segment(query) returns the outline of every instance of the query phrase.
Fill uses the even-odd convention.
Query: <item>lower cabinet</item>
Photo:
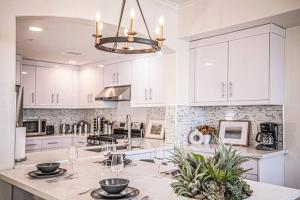
[[[26,141],[26,146],[25,148],[26,152],[35,152],[51,150],[58,149],[66,149],[73,145],[78,147],[82,147],[86,146],[86,137],[82,136],[66,136],[58,137],[52,136],[55,138],[48,138],[50,137],[44,138],[27,138]]]
[[[262,182],[277,185],[283,186],[284,184],[284,155],[277,155],[275,156],[263,158],[254,158],[242,164],[243,169],[249,169],[249,171],[245,173],[244,178],[250,180]],[[196,152],[195,153],[203,155],[205,157],[212,156],[213,154],[212,153]]]

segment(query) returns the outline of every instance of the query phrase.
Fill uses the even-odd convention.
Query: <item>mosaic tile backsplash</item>
[[[219,120],[247,120],[251,121],[250,134],[250,144],[255,146],[255,138],[256,134],[259,130],[259,124],[262,122],[274,122],[282,124],[283,122],[283,111],[282,106],[258,105],[253,106],[223,106],[201,107],[177,106],[177,120],[176,124],[177,134],[183,138],[187,143],[187,137],[190,131],[194,130],[196,126],[202,124],[206,124],[215,127],[217,130],[219,125]],[[282,142],[283,135],[280,135],[279,138]]]
[[[125,112],[129,112],[136,116],[131,117],[148,124],[149,120],[165,120],[166,143],[182,142],[179,140],[183,140],[186,144],[188,134],[195,129],[195,127],[201,124],[206,124],[214,127],[217,129],[219,124],[219,120],[251,120],[250,137],[250,144],[255,145],[254,139],[259,129],[259,124],[262,122],[271,122],[282,123],[283,121],[282,117],[283,113],[282,106],[257,105],[253,106],[223,106],[201,107],[179,106],[154,107],[152,108],[126,108]],[[93,118],[96,116],[103,116],[107,119],[113,121],[124,119],[124,113],[119,109],[24,109],[24,119],[40,117],[47,119],[47,123],[55,126],[56,133],[58,132],[60,123],[69,123],[71,124],[83,120],[93,123]],[[281,134],[278,139],[282,140],[283,136]],[[122,115],[121,117],[117,115]]]

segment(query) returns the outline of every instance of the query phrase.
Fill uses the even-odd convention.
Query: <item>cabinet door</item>
[[[51,106],[55,105],[56,85],[56,68],[38,67],[36,69],[36,105],[39,106]]]
[[[131,83],[131,72],[132,62],[120,62],[122,63],[118,63],[117,67],[116,78],[116,84],[119,85],[130,85]]]
[[[36,89],[35,91],[36,83],[36,70],[35,66],[25,65],[23,65],[22,68],[22,84],[24,88],[24,97],[23,95],[24,100],[23,105],[24,103],[24,107],[28,107],[33,106],[35,105],[36,97]]]
[[[131,106],[136,107],[142,106],[143,107],[148,104],[149,98],[149,81],[148,70],[149,58],[143,58],[145,59],[141,59],[133,61],[132,70],[132,75],[131,94]]]
[[[15,81],[17,82],[14,84],[18,85],[21,85],[21,60],[16,60],[16,78],[15,76],[16,80]]]
[[[227,81],[228,59],[228,42],[206,46],[200,47],[195,50],[195,102],[218,102],[227,101]]]
[[[90,93],[90,97],[89,103],[92,105],[96,105],[100,103],[96,101],[95,102],[95,98],[98,93],[103,90],[103,69],[98,67],[94,67],[89,70],[89,76],[90,86],[89,84],[90,90],[89,88]]]
[[[148,74],[149,72],[149,94],[150,104],[154,106],[155,105],[163,105],[166,103],[167,87],[167,73],[168,65],[172,62],[168,62],[168,57],[169,56],[166,55],[162,56],[155,56],[151,58],[150,57],[149,68]]]
[[[228,92],[230,101],[237,101],[266,100],[268,99],[269,77],[269,34],[262,34],[264,35],[259,35],[241,39],[229,42],[229,87],[228,85],[229,91]]]
[[[59,69],[56,69],[56,89],[55,100],[55,104],[59,106],[72,106],[73,102],[73,73],[72,69],[61,68],[57,68]]]
[[[104,72],[103,81],[104,87],[108,87],[113,86],[116,84],[117,76],[116,72],[117,70],[117,64],[112,64],[110,65],[106,65],[104,68]]]
[[[90,91],[89,84],[90,86],[89,75],[89,69],[85,68],[86,69],[81,69],[79,72],[79,105],[84,106],[89,105],[90,99]]]

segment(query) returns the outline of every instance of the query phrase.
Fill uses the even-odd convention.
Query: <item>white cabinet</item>
[[[62,148],[62,138],[52,138],[54,139],[50,138],[52,139],[43,139],[42,142],[42,150],[44,151],[52,149],[58,149]]]
[[[197,41],[191,43],[189,77],[190,75],[189,90],[189,101],[190,105],[200,106],[211,105],[243,105],[270,104],[279,105],[283,103],[283,79],[284,57],[284,42],[285,30],[274,25],[265,25],[263,26],[254,28],[214,37]]]
[[[60,68],[40,67],[36,67],[36,105],[43,107],[58,107],[73,106],[73,73],[72,69],[67,69],[62,67]]]
[[[36,96],[36,70],[35,66],[26,65],[22,65],[22,84],[24,88],[24,93],[23,100],[24,98],[23,105],[24,103],[24,108],[33,107],[35,106]]]
[[[168,54],[170,55],[157,56],[149,57],[136,60],[133,61],[132,70],[131,98],[131,106],[134,107],[159,106],[165,106],[167,102],[167,98],[169,90],[168,84],[175,84],[168,80],[172,80],[172,74],[169,70],[174,70],[175,64],[175,54]]]
[[[195,102],[220,101],[227,101],[227,85],[228,51],[228,43],[222,43],[200,47],[195,50],[195,73],[196,78],[194,79],[195,89]]]
[[[26,152],[41,151],[42,147],[42,142],[41,140],[31,139],[26,139],[26,144],[25,148]]]
[[[95,101],[95,97],[103,88],[103,78],[102,80],[103,74],[103,69],[98,67],[82,67],[82,68],[79,72],[79,105],[82,106],[95,106],[99,104],[97,103],[100,103]]]
[[[131,83],[131,70],[132,62],[130,61],[126,62],[123,62],[107,65],[104,67],[104,79],[103,84],[104,82],[104,87],[117,86],[126,85],[130,85]]]
[[[19,55],[17,55],[16,58],[16,71],[15,84],[17,85],[21,85],[21,75],[22,61],[22,57]]]
[[[268,100],[269,96],[269,41],[270,39],[269,34],[264,34],[240,39],[229,42],[229,71],[228,75],[229,87],[229,101],[243,101],[264,100]]]
[[[149,74],[148,69],[149,71],[149,58],[144,58],[137,60],[133,61],[132,70],[132,75],[131,94],[131,106],[137,107],[141,106],[139,107],[147,106],[149,93],[149,82],[148,78]]]

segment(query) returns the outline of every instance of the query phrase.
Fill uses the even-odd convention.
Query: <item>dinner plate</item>
[[[42,172],[38,170],[33,171],[33,173],[34,173],[39,176],[51,175],[58,174],[60,171],[59,167],[58,169],[53,172],[45,173]]]
[[[32,171],[28,173],[28,177],[29,175],[30,177],[39,179],[46,178],[51,178],[60,176],[66,173],[67,171],[66,169],[60,168],[57,171],[59,172],[54,174],[49,174],[39,175],[37,174],[37,170]]]
[[[140,193],[141,192],[137,189],[132,187],[127,187],[125,190],[120,193],[116,194],[110,194],[106,192],[101,188],[96,189],[91,192],[90,195],[95,199],[120,199],[124,200],[138,196]]]

